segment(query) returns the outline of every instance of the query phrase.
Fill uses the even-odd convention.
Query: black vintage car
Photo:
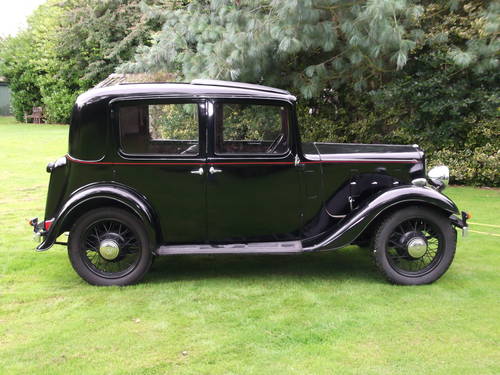
[[[393,283],[410,285],[432,283],[450,267],[456,248],[456,227],[466,229],[467,213],[459,212],[455,204],[440,192],[448,182],[448,168],[441,166],[426,172],[424,153],[417,145],[374,145],[301,142],[295,110],[296,98],[286,91],[258,85],[208,80],[196,80],[190,83],[127,84],[91,90],[81,95],[74,106],[70,129],[68,154],[46,167],[51,174],[44,221],[32,220],[36,237],[43,240],[36,249],[43,252],[55,244],[67,244],[57,240],[60,235],[69,231],[67,243],[70,261],[78,274],[89,283],[97,285],[126,285],[139,281],[149,269],[154,257],[178,254],[289,254],[337,249],[352,244],[370,244],[376,264],[384,276]]]

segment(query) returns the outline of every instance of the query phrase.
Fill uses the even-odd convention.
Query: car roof
[[[206,97],[241,98],[268,99],[274,99],[292,101],[297,99],[287,91],[266,86],[244,83],[213,80],[194,80],[190,83],[177,83],[173,82],[161,83],[129,83],[121,84],[100,88],[95,88],[88,91],[79,96],[76,103],[80,107],[90,102],[94,103],[97,101],[105,100],[109,101],[122,98],[126,99],[143,98],[154,97],[152,98],[167,97],[197,97],[201,98]]]
[[[251,84],[239,82],[228,81],[205,79],[196,79],[190,82],[193,85],[215,86],[226,87],[241,88],[251,90],[277,93],[285,95],[291,95],[288,91],[280,89],[262,85],[255,84]]]

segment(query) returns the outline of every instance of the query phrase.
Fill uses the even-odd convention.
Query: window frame
[[[206,130],[207,100],[203,98],[182,97],[168,98],[149,98],[122,98],[110,102],[112,115],[115,125],[115,131],[116,147],[119,155],[124,158],[155,159],[169,159],[173,158],[180,159],[197,159],[206,157]],[[196,104],[198,113],[198,154],[148,153],[134,153],[125,151],[122,141],[122,136],[119,115],[119,109],[123,106],[146,105],[168,105],[171,104]],[[152,138],[150,141],[154,141]]]
[[[259,158],[281,158],[285,157],[291,153],[293,149],[293,142],[292,121],[294,121],[293,116],[293,105],[287,101],[276,99],[263,99],[241,98],[215,98],[208,104],[212,106],[211,112],[213,113],[210,127],[211,129],[211,134],[209,138],[211,141],[210,154],[217,158],[231,158],[240,159],[256,157]],[[236,104],[261,105],[265,105],[277,107],[283,107],[286,109],[288,116],[287,141],[287,147],[285,151],[281,153],[221,153],[216,150],[218,130],[216,129],[217,117],[216,105],[220,104],[224,105],[225,103]]]

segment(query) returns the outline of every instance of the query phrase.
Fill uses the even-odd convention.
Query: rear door
[[[113,111],[118,135],[113,138],[119,140],[115,175],[116,181],[134,189],[147,198],[158,216],[163,243],[175,244],[202,243],[206,241],[206,176],[205,172],[206,154],[206,138],[205,134],[206,110],[206,100],[160,99],[158,100],[123,101],[113,103]]]
[[[218,100],[208,103],[209,111],[212,115],[209,120],[208,144],[207,197],[208,241],[216,243],[284,241],[299,238],[300,222],[300,200],[299,169],[295,167],[293,138],[291,134],[292,107],[288,102],[264,100]]]

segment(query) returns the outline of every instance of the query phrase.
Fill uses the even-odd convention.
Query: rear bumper
[[[469,214],[467,212],[463,211],[461,213],[461,218],[457,217],[456,215],[452,215],[449,217],[452,224],[453,225],[457,227],[462,229],[462,236],[465,237],[468,235],[468,230],[467,219],[469,218]]]
[[[29,223],[33,228],[33,239],[36,243],[40,243],[42,238],[42,237],[46,235],[46,232],[44,228],[45,227],[44,222],[45,221],[39,222],[38,218],[34,218],[30,220],[29,219]]]
[[[47,235],[54,220],[55,219],[45,220],[40,222],[37,217],[29,221],[29,223],[33,228],[33,240],[38,244],[42,243],[42,239],[44,239]],[[38,251],[43,251],[47,249],[44,249],[40,250],[40,245],[39,245],[38,245],[36,249]]]

